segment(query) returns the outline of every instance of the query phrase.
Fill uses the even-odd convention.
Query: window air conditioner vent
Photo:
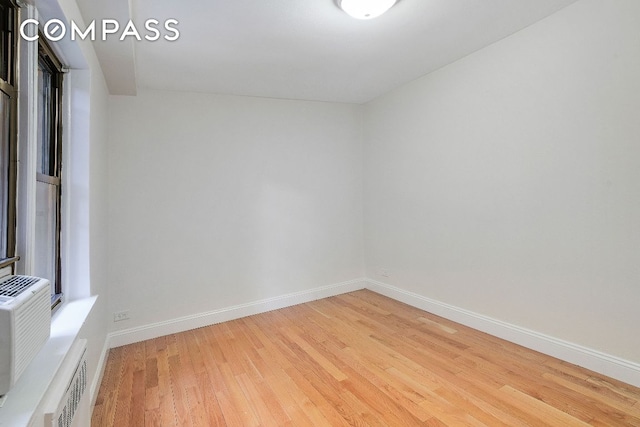
[[[51,318],[51,292],[49,280],[25,276],[5,276],[0,281],[0,395],[6,394],[19,378],[50,336]]]
[[[0,282],[0,296],[9,297],[15,297],[32,285],[38,282],[40,278],[25,276],[9,276],[8,280]]]

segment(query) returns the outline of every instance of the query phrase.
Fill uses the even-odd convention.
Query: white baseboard
[[[107,337],[107,344],[112,348],[206,326],[257,314],[329,297],[366,288],[366,279],[362,278],[294,293],[203,313],[188,316],[110,333]]]
[[[383,283],[368,279],[365,287],[373,291],[412,306],[489,334],[588,369],[635,386],[640,388],[640,364],[629,361],[537,332],[430,299],[418,294],[411,292]]]
[[[383,295],[475,329],[588,369],[635,386],[640,387],[640,364],[569,342],[444,303],[377,281],[362,278],[345,282],[235,306],[128,329],[108,334],[99,363],[99,373],[95,377],[91,387],[92,407],[95,402],[104,371],[108,350],[112,348],[240,318],[291,306],[366,288]]]

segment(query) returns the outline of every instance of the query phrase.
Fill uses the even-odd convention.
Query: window
[[[17,150],[17,92],[15,75],[16,71],[17,21],[18,10],[10,0],[0,0],[0,268],[13,265],[16,260],[15,251],[16,186]]]
[[[33,140],[28,139],[29,132],[22,132],[18,138],[18,62],[22,56],[18,54],[19,42],[17,28],[20,21],[20,11],[14,0],[0,0],[0,246],[0,268],[10,267],[15,274],[18,259],[16,247],[23,244],[29,255],[31,268],[23,273],[48,278],[51,284],[52,309],[62,302],[61,262],[60,239],[61,232],[62,158],[62,65],[42,35],[37,43],[37,89],[36,94],[23,97],[22,102],[34,103],[34,115],[20,117],[20,128],[37,129],[37,138]],[[32,240],[16,244],[17,231],[30,226],[32,218],[25,218],[26,213],[21,211],[23,203],[18,204],[18,183],[20,187],[20,197],[26,200],[35,200],[35,228]],[[37,165],[35,171],[18,173],[18,152],[25,147],[37,147]],[[35,194],[31,194],[31,187],[24,182],[18,182],[19,178],[26,181],[35,180]],[[35,46],[26,48],[26,54],[35,56]],[[23,159],[27,164],[34,165],[27,159]],[[34,172],[36,176],[27,177],[25,173],[30,175]]]
[[[37,146],[36,208],[35,275],[49,279],[51,284],[52,308],[60,303],[62,295],[60,245],[61,211],[61,163],[62,145],[61,141],[62,129],[62,65],[45,41],[44,37],[40,37],[38,57],[38,97],[37,114],[38,119]]]

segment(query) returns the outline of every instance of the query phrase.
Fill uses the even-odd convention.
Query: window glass
[[[12,84],[12,63],[14,39],[14,15],[15,7],[7,0],[0,0],[0,79]]]
[[[17,8],[8,0],[0,0],[0,263],[14,256],[15,244],[15,226],[14,222],[15,210],[15,165],[12,161],[16,148],[14,145],[16,141],[14,124],[16,104],[15,99],[16,92],[13,79],[14,71],[15,17]],[[10,265],[4,263],[0,266]]]
[[[38,122],[37,145],[36,206],[36,226],[34,272],[36,276],[47,278],[51,283],[52,305],[60,302],[62,291],[60,261],[61,191],[61,166],[59,160],[61,149],[60,143],[61,139],[61,108],[60,104],[61,96],[61,81],[62,75],[59,63],[49,48],[42,40],[39,49],[38,74],[38,92],[37,112]]]
[[[0,259],[8,258],[7,247],[7,243],[9,224],[8,225],[9,193],[9,146],[11,137],[10,130],[10,120],[11,100],[4,92],[0,91]]]
[[[38,148],[37,155],[38,173],[51,176],[55,176],[55,167],[54,163],[55,153],[52,153],[52,149],[55,149],[55,140],[52,141],[52,116],[54,107],[52,93],[53,77],[48,65],[44,61],[40,61],[38,69]]]
[[[57,224],[58,208],[58,186],[39,181],[36,184],[36,247],[34,264],[35,268],[34,274],[38,277],[43,277],[49,279],[51,283],[51,294],[55,295],[59,293],[56,289],[57,272],[58,252],[57,242],[58,236]]]

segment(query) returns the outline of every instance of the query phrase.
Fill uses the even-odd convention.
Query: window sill
[[[15,386],[7,394],[3,405],[0,409],[0,427],[8,427],[27,426],[38,409],[49,387],[56,375],[67,353],[76,339],[95,303],[97,296],[65,303],[52,317],[51,332],[50,338],[25,371]]]

